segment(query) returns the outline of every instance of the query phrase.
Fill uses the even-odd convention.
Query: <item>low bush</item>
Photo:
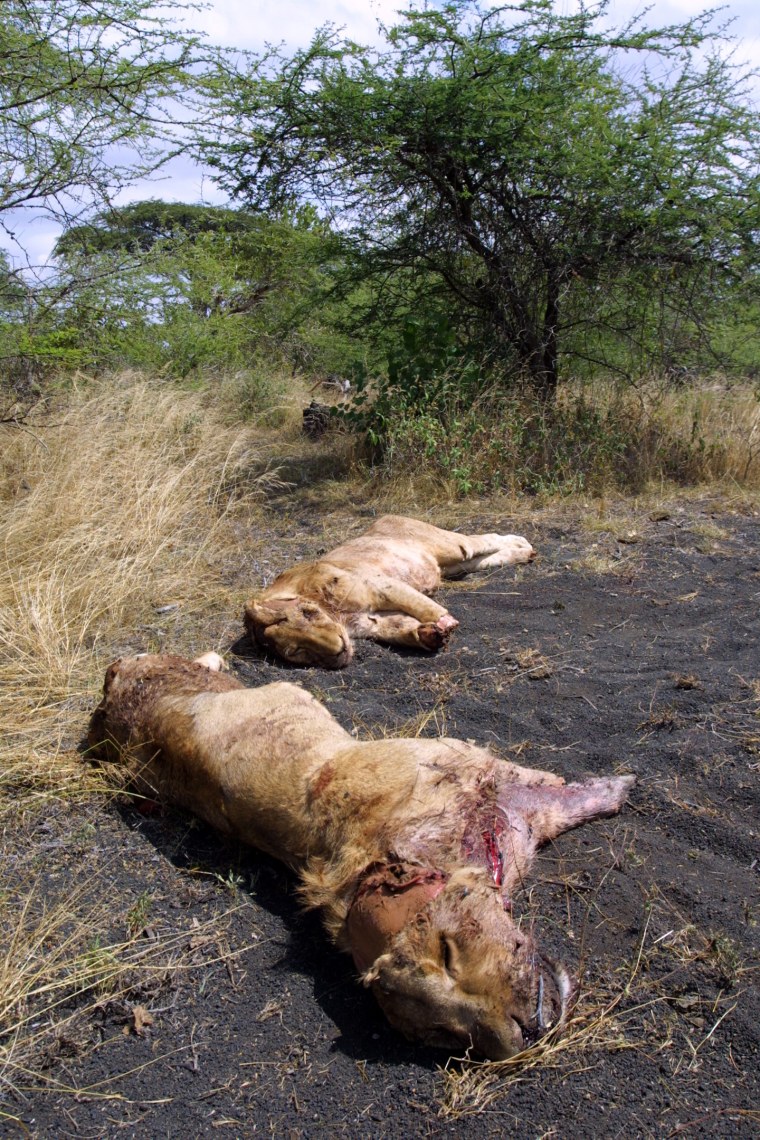
[[[374,473],[385,479],[418,477],[437,482],[453,497],[499,492],[543,494],[601,493],[608,490],[641,491],[650,483],[665,481],[687,486],[727,478],[748,486],[760,483],[760,394],[749,386],[713,386],[676,389],[664,383],[649,382],[638,387],[619,388],[611,384],[564,387],[555,405],[543,403],[524,393],[504,394],[494,390],[468,405],[452,395],[454,384],[449,385],[446,399],[434,407],[383,409],[382,432],[375,435]]]

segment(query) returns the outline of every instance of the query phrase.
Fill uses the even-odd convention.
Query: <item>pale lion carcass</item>
[[[285,681],[252,689],[218,670],[219,660],[213,653],[195,662],[172,656],[152,655],[120,659],[107,670],[103,699],[90,721],[89,742],[93,753],[123,762],[137,791],[191,810],[219,830],[279,858],[296,873],[305,905],[319,909],[330,937],[352,956],[360,978],[375,994],[389,1021],[409,1038],[459,1053],[471,1049],[485,1058],[506,1059],[563,1022],[574,985],[564,968],[549,959],[512,915],[512,893],[522,881],[539,846],[567,830],[621,809],[633,781],[631,776],[595,779],[571,785],[551,773],[517,767],[471,744],[449,738],[356,741],[305,689]]]
[[[441,648],[459,622],[430,597],[444,578],[457,578],[469,573],[530,561],[536,556],[532,545],[522,536],[497,534],[469,535],[443,530],[415,519],[388,515],[378,520],[363,534],[347,542],[316,560],[298,565],[284,572],[245,605],[245,625],[253,640],[292,664],[343,668],[353,657],[353,639],[357,638],[431,651]]]

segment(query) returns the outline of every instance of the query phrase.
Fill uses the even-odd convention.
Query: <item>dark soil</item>
[[[203,826],[174,812],[144,816],[128,801],[49,811],[44,819],[51,893],[84,880],[109,884],[115,939],[140,915],[146,941],[186,932],[190,969],[136,975],[119,999],[105,999],[48,1048],[44,1072],[5,1106],[33,1137],[351,1136],[748,1136],[760,1132],[760,779],[760,517],[700,502],[592,529],[560,515],[520,527],[541,551],[533,566],[453,585],[442,593],[461,624],[447,652],[427,658],[362,643],[348,671],[287,673],[324,700],[341,723],[362,735],[444,731],[570,778],[631,771],[639,778],[624,814],[565,836],[545,852],[514,911],[536,926],[546,949],[582,975],[577,1041],[531,1068],[475,1067],[408,1044],[386,1025],[372,997],[356,984],[351,963],[328,944],[316,916],[300,913],[289,873],[257,853],[230,848]],[[244,638],[232,645],[234,667],[251,686],[284,677],[284,667],[261,658]],[[318,547],[316,524],[306,516],[289,560]],[[468,518],[467,530],[515,529],[508,518]],[[283,568],[286,553],[275,545],[270,572]],[[215,938],[191,940],[213,917]]]

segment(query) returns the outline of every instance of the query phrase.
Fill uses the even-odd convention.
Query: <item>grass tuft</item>
[[[227,424],[223,407],[213,408],[202,392],[189,392],[131,374],[94,382],[80,379],[52,402],[40,406],[22,427],[0,426],[0,810],[4,860],[12,885],[0,894],[0,1082],[23,1085],[75,1016],[103,994],[120,991],[129,977],[183,964],[180,934],[164,937],[152,948],[139,940],[139,913],[132,913],[127,941],[113,942],[108,911],[109,892],[108,875],[92,883],[87,895],[57,898],[41,877],[51,857],[35,836],[57,802],[68,805],[115,794],[106,776],[83,762],[77,748],[108,662],[120,653],[162,648],[162,631],[171,630],[171,650],[191,652],[212,647],[193,643],[208,611],[226,613],[232,606],[224,568],[245,564],[239,516],[255,520],[261,500],[277,483],[277,472],[261,472],[251,430]]]

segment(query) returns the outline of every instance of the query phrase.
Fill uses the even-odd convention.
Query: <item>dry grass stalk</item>
[[[180,602],[185,611],[208,606],[209,595],[220,590],[213,563],[232,542],[226,521],[253,458],[248,433],[223,426],[198,395],[126,377],[73,394],[62,408],[28,432],[6,430],[0,476],[0,500],[4,505],[0,544],[0,723],[4,742],[0,754],[0,792],[8,779],[17,790],[20,775],[48,786],[52,764],[70,791],[70,749],[104,664],[101,654],[113,655],[110,646],[133,636],[134,627],[155,615],[155,606]],[[246,494],[262,489],[246,485]]]
[[[84,765],[76,749],[108,661],[121,652],[154,647],[138,629],[153,622],[160,606],[179,604],[183,616],[230,608],[218,567],[226,560],[243,561],[233,526],[236,511],[246,510],[277,476],[252,474],[257,459],[247,430],[227,426],[201,395],[127,375],[96,383],[80,383],[52,408],[40,408],[29,429],[1,428],[0,473],[0,815],[6,866],[19,868],[15,853],[22,850],[24,865],[45,866],[46,852],[25,848],[25,819],[34,820],[53,798],[73,802],[114,793],[106,778]],[[106,994],[118,992],[132,978],[188,965],[186,932],[148,944],[136,938],[112,944],[107,902],[88,902],[83,895],[52,903],[36,883],[22,879],[0,895],[0,1083],[20,1085],[27,1070],[69,1022]],[[87,898],[109,900],[109,883],[94,875]],[[179,636],[171,648],[192,650]]]
[[[441,1117],[455,1119],[480,1113],[506,1094],[512,1082],[523,1079],[539,1066],[543,1069],[572,1063],[575,1068],[582,1064],[581,1054],[591,1051],[633,1049],[639,1044],[626,1036],[625,1021],[638,1021],[649,1002],[616,1014],[623,997],[622,991],[606,1003],[593,1005],[582,998],[560,1035],[551,1034],[514,1057],[501,1062],[477,1062],[467,1059],[463,1066],[455,1061],[456,1068],[450,1062],[444,1072],[445,1083],[440,1112]]]
[[[397,725],[370,723],[360,718],[354,718],[354,727],[353,732],[363,740],[381,740],[391,738],[417,739],[423,736],[436,737],[447,736],[445,702],[437,702]]]
[[[78,1041],[77,1027],[95,1011],[122,1000],[140,1012],[145,1008],[134,1003],[135,993],[143,1000],[146,989],[155,991],[177,981],[179,975],[239,956],[250,948],[250,942],[233,951],[219,946],[220,931],[238,906],[234,906],[204,923],[194,922],[192,926],[146,939],[138,931],[121,941],[112,940],[113,915],[106,893],[93,891],[91,883],[52,905],[44,900],[44,883],[37,881],[13,898],[5,897],[0,912],[3,949],[0,955],[0,1090],[43,1086],[47,1080],[39,1064],[58,1041],[68,1041],[85,1050],[87,1043]],[[152,1017],[143,1012],[143,1024],[151,1024]]]

